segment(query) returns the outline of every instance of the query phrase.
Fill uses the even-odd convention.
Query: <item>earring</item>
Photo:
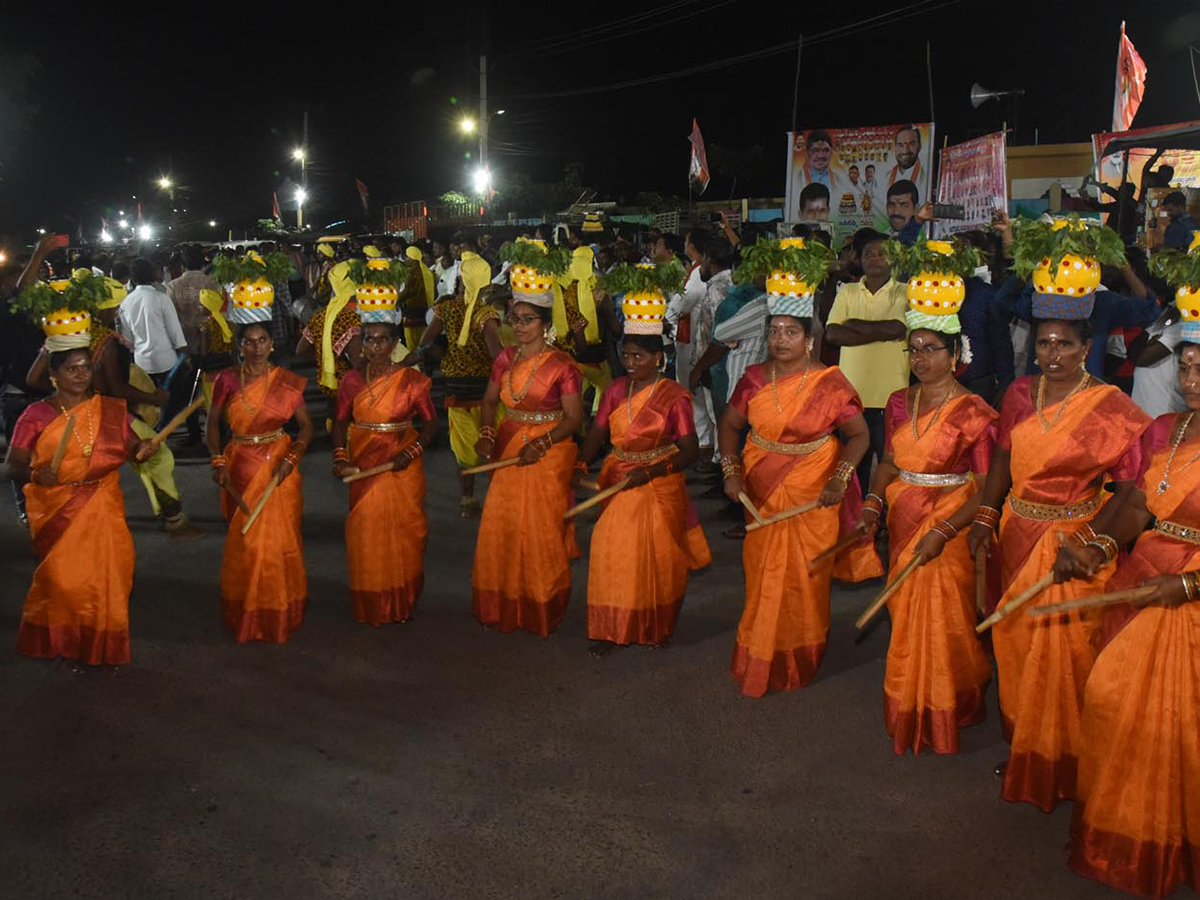
[[[56,377],[52,376],[51,375],[50,379],[52,386],[56,389],[57,389],[58,385]]]
[[[806,352],[811,354],[814,346],[814,339],[810,337],[806,343]]]

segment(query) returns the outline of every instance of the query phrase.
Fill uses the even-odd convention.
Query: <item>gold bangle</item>
[[[948,520],[944,519],[939,521],[935,524],[950,530],[950,535],[949,540],[958,535],[959,530],[952,525]]]
[[[854,466],[845,461],[841,461],[836,465],[833,477],[841,481],[846,486],[855,472]]]

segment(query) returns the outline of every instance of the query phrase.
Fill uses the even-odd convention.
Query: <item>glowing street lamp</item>
[[[208,224],[210,228],[214,228],[217,227],[217,222],[214,220],[209,220]]]
[[[302,147],[297,147],[292,150],[292,157],[294,160],[303,162],[306,158],[306,150]]]
[[[463,117],[459,123],[459,129],[465,134],[473,134],[476,129],[476,124],[475,120],[469,117]]]
[[[120,228],[124,229],[130,227],[127,219],[123,218],[119,220],[119,224]]]
[[[100,234],[100,241],[106,244],[111,243],[113,239],[112,235],[106,230],[108,229],[103,229]]]
[[[172,181],[169,177],[164,175],[159,178],[157,183],[160,188],[164,190],[170,190],[173,185]]]
[[[152,234],[151,228],[148,224],[144,224],[138,228],[138,236],[143,241],[147,241],[151,240]]]
[[[486,196],[490,187],[491,180],[489,171],[482,167],[475,170],[472,176],[472,180],[475,193],[481,196]]]

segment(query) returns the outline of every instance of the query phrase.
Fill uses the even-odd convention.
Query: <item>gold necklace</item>
[[[239,368],[239,400],[247,411],[252,415],[257,413],[259,407],[250,405],[246,390],[245,369],[245,365],[243,362]],[[272,367],[269,362],[264,376],[264,380],[269,377]],[[267,392],[265,387],[263,400],[265,401]]]
[[[1186,432],[1196,412],[1189,412],[1176,429],[1172,447],[1161,479],[1157,486],[1157,493],[1161,495],[1169,489],[1170,485],[1169,478],[1172,464]],[[1186,468],[1200,457],[1200,449],[1181,467]]]
[[[85,443],[80,437],[78,429],[73,429],[73,436],[79,445],[84,456],[90,458],[93,452],[95,437],[90,398],[83,400],[87,421],[88,438]],[[56,402],[65,417],[70,417],[68,411],[56,392],[55,397]]]
[[[519,404],[526,396],[532,385],[534,378],[544,361],[545,348],[539,352],[538,357],[530,373],[522,390],[519,394],[514,390],[513,374],[523,355],[524,348],[520,347],[508,371],[508,387],[513,400],[513,405]]]
[[[780,404],[777,386],[777,366],[773,361],[771,371],[771,381],[773,396],[773,401],[777,411],[782,412],[782,408]],[[802,390],[811,370],[811,362],[806,359],[805,366],[802,376],[796,390],[797,396]]]
[[[947,395],[936,408],[930,423],[923,432],[919,432],[917,422],[920,415],[920,405],[922,386],[918,384],[912,410],[910,414],[910,421],[913,435],[915,440],[919,440],[933,429],[943,408],[958,392],[958,384],[954,383]]]
[[[632,410],[633,386],[634,383],[631,377],[628,382],[627,399],[627,415],[629,423],[632,424],[634,420],[634,416]],[[650,387],[646,402],[649,402],[658,383],[661,379],[661,374],[656,376]]]
[[[1061,402],[1053,422],[1047,423],[1043,413],[1046,378],[1044,374],[1039,377],[1039,383],[1036,397],[1035,412],[1045,434],[1058,424],[1062,417],[1069,401],[1075,394],[1084,390],[1090,381],[1091,375],[1085,371],[1082,377]]]
[[[372,386],[373,377],[371,373],[371,364],[367,363],[365,369],[365,387],[371,400],[371,406],[374,406],[378,398]],[[381,377],[391,373],[392,369],[388,369],[374,377]]]

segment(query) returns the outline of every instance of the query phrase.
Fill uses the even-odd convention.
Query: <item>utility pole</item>
[[[479,163],[482,171],[488,174],[487,149],[488,125],[487,94],[487,55],[480,55],[479,117]],[[490,183],[490,176],[487,181]]]
[[[302,197],[307,198],[307,185],[306,170],[308,151],[308,113],[306,109],[303,114],[301,153],[301,185]],[[297,204],[297,230],[303,230],[303,200]]]

